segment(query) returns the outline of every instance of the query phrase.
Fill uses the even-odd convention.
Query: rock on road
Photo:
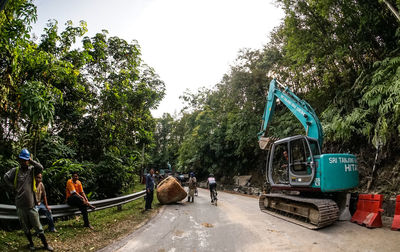
[[[258,199],[241,195],[218,192],[218,206],[210,205],[209,191],[199,188],[199,196],[195,198],[195,203],[189,203],[183,200],[181,204],[163,206],[160,212],[149,222],[122,240],[101,250],[103,252],[116,251],[120,252],[131,251],[154,251],[158,252],[183,251],[309,251],[400,251],[400,232],[392,231],[387,227],[375,229],[369,229],[350,222],[337,222],[333,225],[317,231],[307,229],[261,212],[258,206]]]

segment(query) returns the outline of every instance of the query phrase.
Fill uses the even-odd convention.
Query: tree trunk
[[[383,0],[383,1],[387,6],[390,10],[395,16],[398,20],[399,22],[400,20],[400,15],[398,11],[386,0]]]

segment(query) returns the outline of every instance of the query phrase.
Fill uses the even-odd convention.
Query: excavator
[[[359,186],[359,175],[357,167],[357,160],[354,155],[346,153],[322,154],[321,150],[323,142],[323,132],[321,124],[313,108],[305,101],[298,97],[286,86],[273,79],[270,83],[267,97],[267,101],[262,119],[262,125],[258,137],[260,148],[267,151],[266,179],[270,186],[270,192],[259,196],[259,206],[261,211],[297,224],[310,229],[319,229],[334,223],[339,218],[339,208],[346,205],[344,197],[346,191]],[[282,139],[278,139],[274,137],[267,137],[267,131],[275,111],[277,100],[288,108],[291,113],[299,120],[305,130],[305,135],[290,136]]]

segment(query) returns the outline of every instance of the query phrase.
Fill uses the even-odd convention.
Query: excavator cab
[[[316,172],[316,164],[314,158],[314,156],[321,154],[320,147],[317,140],[303,135],[296,136],[285,138],[274,142],[270,150],[269,156],[269,160],[267,164],[267,179],[272,187],[283,187],[310,186],[313,182]]]

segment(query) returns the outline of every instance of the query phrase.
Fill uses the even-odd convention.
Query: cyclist
[[[209,176],[208,180],[207,178],[207,186],[208,186],[210,191],[211,203],[213,203],[214,202],[212,194],[213,190],[217,191],[216,190],[217,184],[215,178],[213,174],[211,173]]]

